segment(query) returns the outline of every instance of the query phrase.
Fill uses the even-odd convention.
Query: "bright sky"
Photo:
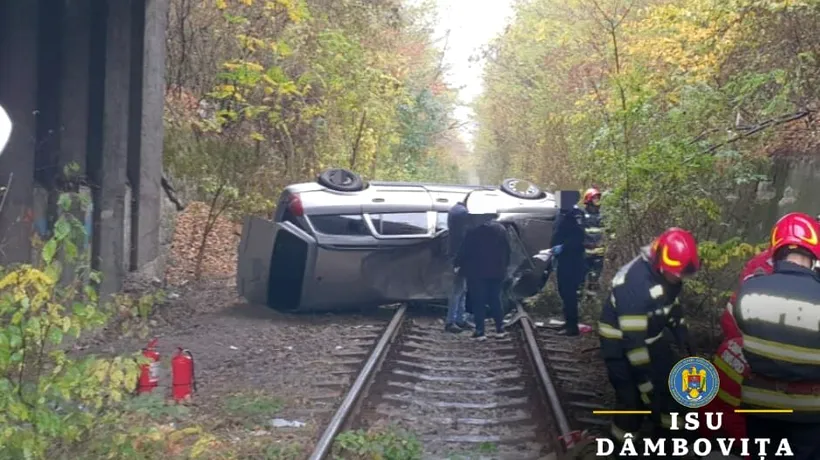
[[[482,62],[469,62],[470,57],[479,53],[480,48],[501,32],[510,19],[512,12],[512,0],[436,0],[439,20],[436,38],[443,38],[449,29],[450,32],[444,61],[449,65],[448,81],[454,88],[462,88],[459,93],[462,105],[455,112],[459,121],[471,121],[472,111],[467,105],[482,91]],[[462,132],[464,140],[470,145],[475,126],[471,122]],[[445,40],[439,40],[440,46],[444,46]]]

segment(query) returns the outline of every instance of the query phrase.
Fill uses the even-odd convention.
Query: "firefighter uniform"
[[[742,338],[728,338],[719,346],[713,359],[720,381],[720,388],[716,398],[707,405],[699,409],[700,413],[717,412],[723,413],[723,424],[717,433],[709,429],[704,424],[700,428],[701,435],[710,438],[722,437],[735,438],[746,438],[746,423],[743,415],[733,412],[740,407],[741,397],[741,388],[744,377],[749,375],[749,368],[743,356],[742,349]]]
[[[820,282],[812,270],[789,262],[778,261],[773,275],[751,278],[744,283],[735,306],[735,317],[743,336],[743,352],[751,371],[750,376],[743,380],[741,406],[750,409],[794,409],[794,414],[757,414],[747,419],[749,437],[785,437],[798,444],[809,443],[804,448],[792,445],[796,458],[820,458],[820,331],[818,327],[820,316]],[[788,431],[793,431],[797,438],[792,439]],[[798,450],[804,451],[804,455],[798,455]]]
[[[772,456],[781,439],[788,439],[796,460],[820,459],[820,280],[812,267],[820,257],[820,245],[818,241],[820,226],[812,217],[799,213],[790,213],[779,220],[772,232],[772,249],[775,261],[774,274],[754,277],[744,281],[733,309],[738,327],[743,335],[742,349],[750,370],[749,376],[743,379],[741,405],[745,409],[792,409],[793,413],[765,413],[749,415],[747,419],[747,429],[749,438],[771,438],[767,456]]]
[[[584,244],[587,270],[591,281],[596,284],[603,269],[603,262],[605,251],[603,244],[603,232],[602,219],[599,206],[587,205],[584,210],[584,229],[585,233]]]
[[[600,275],[603,269],[603,258],[605,251],[603,244],[603,231],[602,220],[600,212],[600,204],[601,192],[595,187],[587,189],[583,197],[584,209],[583,224],[585,236],[583,243],[585,251],[585,263],[587,276],[592,284],[591,288],[597,290],[597,286]]]
[[[672,402],[666,381],[675,361],[669,342],[663,336],[664,329],[685,330],[686,326],[681,314],[673,314],[673,309],[682,310],[674,303],[681,289],[680,285],[670,285],[653,272],[645,256],[641,255],[620,269],[613,279],[611,293],[603,307],[598,328],[601,339],[601,350],[607,366],[610,381],[615,389],[620,409],[629,410],[639,410],[643,407],[652,407],[655,418],[665,428],[669,428],[668,404]],[[626,433],[636,433],[641,427],[643,415],[617,415],[613,421],[612,434],[620,441]]]
[[[742,271],[739,281],[739,288],[747,280],[755,276],[771,274],[774,270],[774,264],[772,260],[772,249],[768,248],[748,261]],[[740,337],[742,336],[735,323],[733,315],[733,306],[736,302],[738,291],[736,290],[732,295],[727,305],[727,310],[722,314],[721,323],[724,335],[726,339]]]
[[[660,435],[671,427],[671,410],[675,407],[667,383],[669,374],[678,359],[663,331],[670,328],[679,345],[688,348],[688,333],[682,309],[677,299],[682,287],[682,277],[693,274],[699,267],[696,243],[690,232],[673,227],[660,235],[648,249],[642,250],[640,255],[618,270],[613,279],[611,292],[603,307],[598,327],[602,354],[607,368],[609,379],[615,390],[619,410],[651,410],[656,429]],[[615,441],[623,441],[626,434],[638,435],[644,415],[623,414],[614,416],[611,433]]]
[[[715,354],[713,361],[720,379],[720,387],[717,397],[709,404],[700,409],[700,413],[713,412],[723,412],[723,425],[717,434],[704,426],[701,427],[701,434],[706,437],[717,437],[746,438],[746,425],[745,416],[734,411],[740,408],[743,378],[749,375],[749,368],[742,351],[743,341],[742,335],[735,321],[732,311],[733,306],[736,302],[737,290],[732,295],[726,309],[721,316],[720,324],[724,339]],[[771,257],[771,250],[767,249],[754,257],[744,266],[739,281],[739,286],[752,277],[771,274],[774,266]]]

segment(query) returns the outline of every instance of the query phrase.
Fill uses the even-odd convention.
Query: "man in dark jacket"
[[[468,230],[455,261],[455,264],[459,274],[465,277],[473,314],[475,318],[476,329],[472,337],[478,340],[485,340],[485,326],[486,306],[488,306],[495,322],[496,337],[501,338],[506,335],[503,325],[503,313],[501,303],[501,295],[502,285],[507,273],[511,252],[505,228],[494,220],[495,215],[479,210],[475,211],[471,210],[471,218],[481,216],[486,222]],[[471,209],[468,201],[468,209]]]
[[[460,273],[455,273],[452,290],[449,300],[445,328],[449,332],[458,333],[469,327],[464,319],[467,287],[465,277]],[[467,209],[464,202],[458,202],[449,210],[447,220],[449,235],[449,249],[448,254],[455,270],[455,260],[465,236],[469,222],[469,217]]]
[[[750,369],[750,375],[742,380],[741,409],[761,411],[747,416],[747,434],[751,439],[770,438],[766,457],[773,457],[782,439],[787,439],[796,460],[820,459],[820,335],[817,328],[820,323],[820,280],[813,268],[820,257],[820,224],[809,215],[795,212],[783,216],[774,226],[771,236],[771,248],[775,265],[773,274],[753,277],[743,282],[733,309],[738,328],[743,335],[742,350]],[[793,413],[764,412],[791,409]]]
[[[562,244],[562,250],[557,256],[557,281],[559,293],[562,300],[565,323],[563,333],[569,336],[575,336],[579,335],[578,324],[578,290],[583,282],[586,275],[584,214],[577,206],[570,210],[561,212],[556,220],[551,243],[552,248]]]

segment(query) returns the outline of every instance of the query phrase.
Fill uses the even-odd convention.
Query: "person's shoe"
[[[486,336],[477,332],[474,332],[471,338],[477,341],[484,341],[486,340]]]
[[[474,326],[469,323],[465,321],[461,321],[463,322],[457,322],[456,325],[459,328],[463,330],[473,330]]]
[[[458,333],[462,332],[462,328],[461,330],[457,325],[452,323],[448,323],[445,327],[445,331],[447,332],[454,333]]]
[[[577,329],[566,329],[566,328],[559,331],[558,334],[559,335],[570,337],[575,337],[580,335],[579,330]]]
[[[501,331],[495,333],[495,338],[498,339],[502,339],[507,338],[509,334],[508,333],[507,331]]]

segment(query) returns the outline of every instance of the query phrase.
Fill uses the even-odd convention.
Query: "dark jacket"
[[[576,207],[569,211],[560,213],[556,220],[551,241],[551,246],[563,245],[563,249],[557,257],[559,270],[562,268],[577,267],[582,269],[585,265],[584,255],[585,251],[584,244],[585,237],[584,220],[584,212],[580,209]]]
[[[598,327],[603,359],[628,360],[636,384],[643,393],[650,393],[659,386],[663,390],[674,362],[670,342],[663,338],[663,331],[668,328],[683,341],[688,341],[686,327],[682,315],[682,307],[676,302],[682,286],[678,284],[670,284],[652,270],[645,256],[641,255],[619,269],[613,278],[611,294],[604,303]]]
[[[492,220],[468,231],[461,246],[455,261],[455,266],[460,268],[460,274],[468,278],[494,280],[500,280],[506,279],[511,251],[504,226]]]
[[[820,281],[814,271],[786,261],[777,261],[772,275],[754,277],[743,282],[734,309],[737,325],[743,336],[743,352],[753,375],[744,380],[742,408],[767,409],[785,407],[798,409],[801,404],[812,408],[781,416],[766,414],[761,416],[807,422],[820,423],[820,396],[816,393],[820,385]]]
[[[449,234],[449,244],[448,255],[452,258],[456,257],[463,242],[469,221],[469,216],[468,211],[464,203],[458,201],[448,212],[447,223]]]

